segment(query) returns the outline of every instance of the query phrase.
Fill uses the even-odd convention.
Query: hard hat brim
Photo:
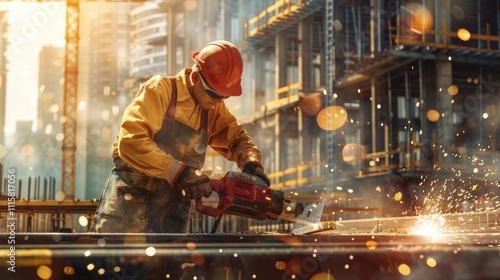
[[[230,86],[223,86],[213,82],[210,78],[210,75],[208,75],[204,74],[205,79],[208,84],[214,91],[223,96],[231,97],[235,96],[239,96],[242,94],[241,79],[238,82],[234,83]],[[197,57],[200,52],[196,52],[192,54],[192,59],[203,73],[208,73],[208,69],[204,69],[207,67],[207,63],[199,58]]]
[[[212,87],[215,91],[221,95],[226,96],[240,96],[242,93],[242,88],[240,83],[239,83],[227,88],[221,88],[223,87],[215,88],[217,87]]]

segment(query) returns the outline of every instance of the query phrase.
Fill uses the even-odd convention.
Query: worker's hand
[[[244,173],[248,173],[256,176],[263,180],[269,188],[270,184],[270,181],[265,173],[261,164],[257,162],[250,162],[246,164],[243,170]]]
[[[183,191],[184,196],[189,199],[199,199],[204,196],[208,198],[211,194],[212,190],[209,177],[201,171],[196,169],[189,166],[186,166],[183,170],[179,176],[177,183]]]

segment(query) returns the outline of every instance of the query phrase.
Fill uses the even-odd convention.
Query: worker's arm
[[[209,125],[209,145],[216,151],[227,159],[236,162],[239,168],[242,169],[250,162],[258,162],[260,165],[261,157],[261,153],[254,143],[252,139],[237,120],[230,110],[225,106],[224,102],[219,102],[215,109],[216,110],[211,110]]]
[[[168,78],[157,75],[152,78],[142,85],[134,99],[125,111],[120,129],[118,140],[118,155],[130,165],[138,170],[143,172],[150,176],[165,179],[171,184],[174,182],[185,164],[174,159],[159,148],[154,141],[154,136],[161,128],[164,116],[169,103],[172,89]]]

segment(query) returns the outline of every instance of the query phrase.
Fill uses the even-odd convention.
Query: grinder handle
[[[203,205],[203,202],[201,198],[197,199],[195,199],[196,207],[197,211],[203,214],[210,215],[208,216],[216,217],[218,216],[225,211],[227,207],[226,208],[223,204],[223,198],[221,194],[222,193],[224,188],[224,184],[219,180],[211,180],[212,191],[214,191],[218,194],[219,198],[219,202],[217,206],[218,207],[215,207]]]

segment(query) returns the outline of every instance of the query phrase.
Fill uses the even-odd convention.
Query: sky
[[[64,46],[65,26],[65,6],[64,2],[32,3],[9,2],[0,2],[0,10],[8,10],[10,27],[7,33],[2,35],[8,38],[9,44],[6,55],[8,59],[7,70],[6,124],[5,131],[8,134],[14,132],[16,120],[31,120],[35,121],[36,117],[38,89],[39,53],[41,47],[50,45],[57,46]]]

